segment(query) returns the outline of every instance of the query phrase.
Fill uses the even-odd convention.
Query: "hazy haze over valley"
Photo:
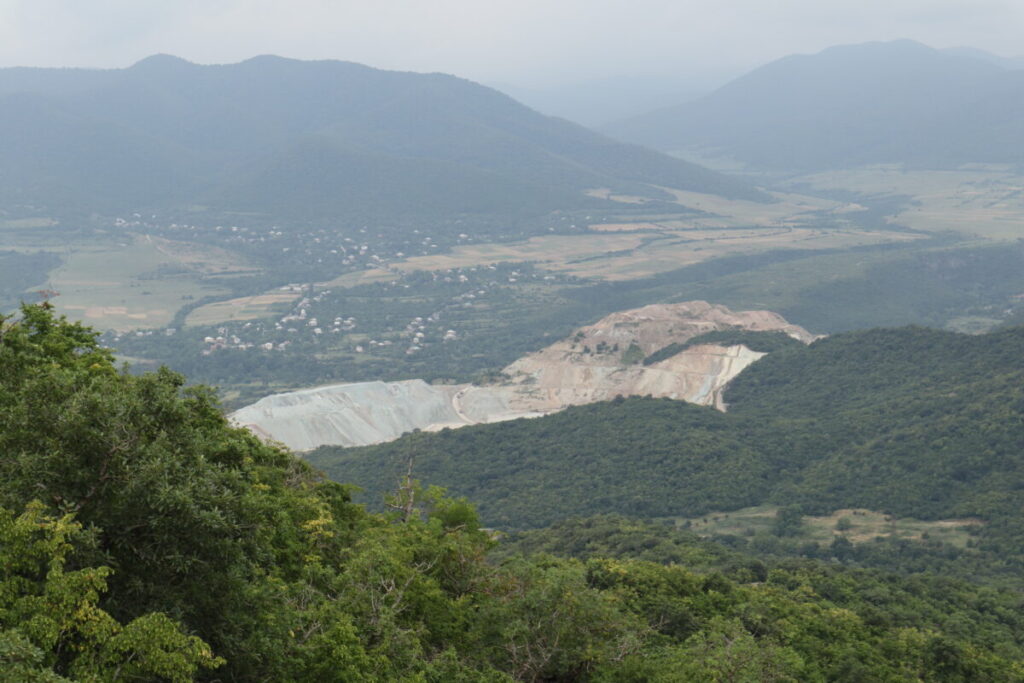
[[[67,0],[5,0],[0,6],[0,66],[91,67],[122,68],[155,53],[169,53],[200,63],[230,63],[266,53],[301,59],[344,59],[386,69],[450,73],[488,84],[505,84],[522,92],[567,90],[584,99],[586,83],[593,102],[614,101],[596,90],[618,90],[623,98],[639,100],[633,112],[622,112],[622,103],[585,123],[600,123],[649,109],[638,92],[663,93],[666,85],[696,84],[707,91],[768,62],[795,53],[810,54],[834,45],[909,38],[939,48],[969,47],[1012,58],[1021,56],[1019,38],[1024,28],[1024,7],[1011,0],[978,2],[914,0],[821,3],[810,0],[787,0],[770,4],[749,0],[715,4],[650,0],[628,3],[569,0],[557,3],[503,0],[485,3],[445,0],[427,5],[410,0],[397,0],[378,7],[347,1],[300,0],[287,4],[265,0],[254,4],[240,0],[217,2],[159,0],[142,5],[126,0],[111,0],[87,6]],[[561,114],[556,103],[548,113]]]
[[[18,681],[656,681],[1024,681],[1024,70],[1024,3],[1007,0],[632,2],[256,0],[0,0],[0,679]]]

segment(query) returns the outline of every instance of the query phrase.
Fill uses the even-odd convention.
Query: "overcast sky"
[[[909,38],[937,47],[972,46],[1010,57],[1024,52],[1024,0],[348,0],[0,0],[0,65],[123,67],[153,53],[171,53],[199,63],[225,63],[269,53],[304,59],[334,58],[394,69],[449,72],[479,81],[540,87],[626,75],[692,77],[734,75],[786,54],[814,52],[834,44]]]

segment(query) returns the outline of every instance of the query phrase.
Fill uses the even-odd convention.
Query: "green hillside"
[[[105,71],[28,69],[0,70],[0,124],[13,142],[0,151],[0,207],[29,207],[54,214],[157,212],[192,217],[240,212],[257,221],[361,221],[501,214],[543,215],[556,209],[596,209],[608,203],[584,195],[584,190],[599,187],[661,199],[669,197],[654,186],[669,186],[736,197],[768,199],[745,183],[641,147],[616,142],[567,121],[546,117],[489,88],[448,75],[389,72],[351,63],[331,61],[307,62],[266,56],[231,65],[203,66],[160,54],[126,69]]]
[[[1002,552],[1002,568],[1024,566],[1024,527],[1018,515],[1024,499],[1024,368],[1021,364],[1024,328],[1018,327],[977,337],[920,328],[882,329],[836,335],[804,347],[776,351],[752,366],[727,389],[728,414],[669,400],[635,399],[576,407],[548,417],[409,436],[392,443],[356,449],[321,448],[308,458],[335,478],[365,487],[371,504],[391,487],[411,456],[417,477],[474,501],[485,523],[506,529],[541,527],[568,516],[614,512],[643,518],[684,518],[766,504],[794,506],[804,514],[827,514],[843,508],[864,508],[916,519],[978,518],[982,522],[977,552]],[[962,559],[964,566],[975,566],[968,553]]]
[[[833,47],[813,55],[791,55],[759,68],[694,101],[605,126],[603,130],[614,137],[666,150],[700,149],[709,154],[735,158],[756,168],[789,170],[835,168],[884,163],[906,163],[916,166],[949,168],[972,162],[1019,163],[1024,130],[1016,114],[1024,97],[1024,74],[972,56],[937,50],[910,40]]]
[[[0,669],[11,681],[423,681],[819,681],[852,680],[1024,681],[1024,630],[1020,594],[934,577],[901,577],[804,562],[766,561],[698,539],[692,534],[612,517],[568,522],[509,542],[500,554],[469,503],[405,484],[385,514],[370,513],[350,500],[350,488],[330,482],[297,458],[227,424],[208,390],[183,388],[184,378],[167,370],[136,376],[119,371],[92,331],[55,317],[48,303],[0,320]]]

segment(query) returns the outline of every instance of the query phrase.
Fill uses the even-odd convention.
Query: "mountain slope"
[[[1016,114],[1024,104],[1024,72],[1004,69],[997,64],[954,52],[939,51],[909,40],[834,47],[814,55],[793,55],[761,67],[698,100],[613,124],[603,129],[614,137],[667,150],[703,148],[706,152],[734,157],[755,167],[798,170],[896,162],[941,166],[975,162],[1019,163],[1024,140],[1024,124]]]
[[[842,508],[867,508],[916,519],[981,518],[985,543],[1013,555],[1015,566],[1024,566],[1024,529],[1018,513],[1024,501],[1024,373],[1020,352],[1024,345],[1024,328],[1017,327],[977,337],[917,328],[885,329],[843,334],[767,355],[734,380],[725,394],[729,413],[665,400],[635,399],[579,407],[548,417],[432,434],[415,434],[386,445],[357,449],[320,449],[309,457],[333,477],[363,486],[375,497],[391,488],[413,453],[416,473],[424,482],[443,485],[477,503],[484,521],[510,529],[541,526],[568,516],[614,512],[644,517],[685,517],[764,504],[801,505],[805,513],[828,514]]]
[[[350,500],[350,489],[330,482],[290,454],[228,426],[209,391],[183,388],[185,378],[165,369],[140,375],[117,370],[113,356],[89,330],[55,317],[49,305],[23,307],[17,317],[0,316],[0,582],[0,667],[5,681],[133,680],[214,681],[722,681],[722,671],[741,681],[1021,681],[1021,593],[975,586],[934,576],[901,577],[810,562],[778,562],[725,549],[686,533],[611,517],[565,523],[506,548],[519,556],[503,562],[487,553],[499,542],[467,504],[435,492],[398,502],[401,513],[372,514]]]
[[[585,189],[603,186],[657,197],[662,193],[651,185],[679,187],[735,197],[759,198],[760,194],[745,184],[644,148],[619,143],[565,121],[546,117],[491,89],[448,75],[388,72],[346,62],[304,62],[267,56],[232,65],[202,66],[160,54],[119,71],[0,69],[4,131],[18,143],[0,152],[0,171],[5,181],[3,200],[51,207],[111,211],[198,207],[263,214],[276,218],[351,219],[513,212],[535,215],[556,209],[601,206],[601,201],[582,195]]]

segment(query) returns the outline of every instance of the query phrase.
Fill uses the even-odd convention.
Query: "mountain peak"
[[[129,68],[134,71],[139,70],[164,70],[168,69],[195,66],[195,64],[184,59],[170,54],[159,53],[145,58],[135,63]]]
[[[933,53],[938,51],[923,43],[911,39],[903,38],[886,41],[870,41],[862,43],[839,45],[826,48],[822,53],[845,51],[879,52],[920,53]]]
[[[667,150],[699,149],[761,168],[796,170],[852,167],[882,163],[908,163],[953,168],[966,163],[1015,163],[1023,134],[1014,115],[1022,98],[1014,73],[988,60],[934,48],[909,39],[833,46],[814,54],[787,56],[753,70],[700,99],[615,124],[604,129],[622,139]]]

